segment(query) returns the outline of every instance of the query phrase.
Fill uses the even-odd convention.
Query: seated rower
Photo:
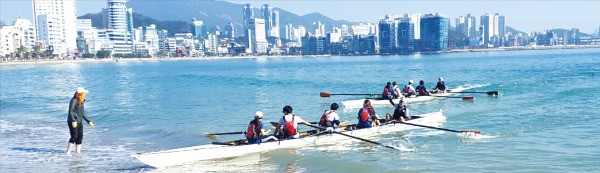
[[[448,88],[445,84],[444,81],[445,80],[441,77],[440,77],[438,82],[437,83],[437,84],[433,91],[436,93],[443,93],[447,92]]]
[[[373,126],[374,125],[380,125],[379,119],[375,112],[374,108],[371,106],[370,101],[371,100],[366,99],[363,104],[363,108],[359,109],[358,115],[359,123],[357,124],[357,128],[368,128]],[[389,98],[390,100],[392,99],[390,98]]]
[[[417,94],[416,93],[416,92],[413,86],[411,85],[415,82],[413,80],[409,80],[408,84],[403,88],[403,93],[402,93],[404,97],[409,97]]]
[[[264,136],[266,136],[270,131],[270,129],[265,131],[262,121],[261,121],[263,117],[263,113],[261,111],[257,111],[255,114],[254,119],[249,123],[248,128],[245,133],[248,141],[248,144],[260,144],[262,141]],[[264,141],[273,140],[277,140],[277,138],[273,136],[269,136],[264,139]]]
[[[396,81],[394,81],[391,89],[390,90],[390,97],[394,99],[399,98],[400,98],[401,94],[400,90],[399,89],[398,85]]]
[[[275,135],[277,136],[281,136],[280,140],[281,139],[295,139],[300,137],[300,135],[297,129],[298,125],[299,121],[300,122],[306,125],[309,125],[310,123],[302,119],[301,117],[293,115],[292,112],[293,110],[291,106],[287,105],[283,108],[283,112],[284,116],[278,121],[278,124],[275,131]]]
[[[384,88],[382,95],[382,99],[387,99],[392,95],[389,93],[393,92],[391,90],[391,83],[389,82],[387,82],[386,86]]]
[[[398,104],[393,103],[393,99],[389,99],[390,103],[395,107],[394,112],[392,118],[393,120],[403,122],[409,120],[413,119],[412,118],[409,114],[409,110],[406,106],[404,101],[402,100],[400,100]]]
[[[420,80],[420,82],[418,86],[416,87],[417,95],[420,96],[426,96],[430,95],[430,93],[427,89],[424,84],[424,81],[422,80]]]
[[[340,120],[338,113],[337,115],[337,110],[339,107],[340,106],[336,103],[332,103],[330,107],[330,110],[326,111],[325,111],[320,120],[319,123],[320,126],[327,128],[328,131],[336,129],[336,126],[339,127],[341,123],[340,124],[339,118]]]

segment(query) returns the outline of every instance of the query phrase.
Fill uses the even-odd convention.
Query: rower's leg
[[[68,149],[67,147],[66,154],[69,155],[70,154],[73,143],[69,142],[68,145]]]
[[[76,147],[76,154],[81,154],[81,144],[77,144]]]

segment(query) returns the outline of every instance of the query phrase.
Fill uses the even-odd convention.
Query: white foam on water
[[[458,133],[457,136],[464,139],[472,139],[476,140],[483,139],[489,139],[496,138],[496,136],[488,135],[472,132],[466,132],[462,133]]]
[[[463,84],[465,85],[461,85],[453,89],[456,90],[466,90],[478,88],[489,86],[492,84]]]

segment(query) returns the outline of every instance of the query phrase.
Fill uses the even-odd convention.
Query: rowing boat
[[[297,139],[264,142],[260,144],[226,145],[220,145],[210,144],[176,149],[152,152],[132,154],[131,156],[152,167],[161,168],[197,161],[237,157],[256,153],[260,153],[272,150],[284,148],[296,148],[306,146],[311,146],[329,144],[333,144],[338,141],[352,139],[339,134],[323,133],[311,135]],[[341,133],[358,137],[368,137],[419,128],[420,127],[401,124],[391,123],[369,128],[348,130]],[[438,125],[446,119],[441,111],[414,116],[418,118],[408,121],[414,124],[425,125]]]
[[[432,94],[428,96],[414,96],[403,98],[402,99],[405,103],[422,102],[437,99],[449,97],[448,96],[453,93],[447,92],[445,93],[440,93]],[[353,100],[341,101],[345,108],[346,109],[360,108],[364,106],[363,105],[365,99],[356,99],[358,100]],[[375,107],[392,106],[389,101],[388,99],[374,98],[370,98],[371,106]],[[459,87],[451,90],[454,92],[459,92],[466,89],[466,88]],[[393,99],[393,103],[397,103],[401,100],[399,99]]]

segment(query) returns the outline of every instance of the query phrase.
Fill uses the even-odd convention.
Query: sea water
[[[0,67],[0,172],[203,172],[390,172],[403,171],[426,172],[597,172],[600,165],[600,49],[488,52],[398,56],[351,56],[198,60],[121,62],[6,66]],[[484,136],[477,137],[430,129],[420,129],[377,136],[371,139],[385,144],[417,150],[412,152],[403,152],[352,140],[334,145],[316,146],[294,149],[282,149],[242,157],[192,163],[165,169],[154,169],[132,158],[130,154],[186,147],[212,143],[211,139],[203,136],[203,132],[224,132],[245,130],[257,110],[265,113],[264,122],[277,121],[282,115],[282,107],[290,104],[294,109],[293,113],[309,121],[316,121],[331,103],[363,98],[359,96],[335,96],[321,99],[318,92],[343,93],[380,93],[387,82],[397,81],[401,87],[409,80],[424,80],[429,88],[433,86],[439,77],[443,77],[449,87],[474,87],[470,91],[500,91],[500,96],[492,97],[482,94],[462,94],[458,96],[475,96],[475,101],[463,101],[459,99],[441,99],[408,105],[412,115],[427,113],[443,109],[447,119],[441,127],[456,130],[480,130]],[[86,98],[86,112],[96,127],[84,125],[83,154],[65,154],[69,134],[66,120],[69,101],[78,85],[90,90]],[[356,122],[357,110],[345,110],[340,112],[341,119]],[[393,112],[392,107],[379,107],[375,109],[380,116]],[[218,141],[241,139],[241,135],[217,136]],[[301,130],[311,129],[301,126]]]

